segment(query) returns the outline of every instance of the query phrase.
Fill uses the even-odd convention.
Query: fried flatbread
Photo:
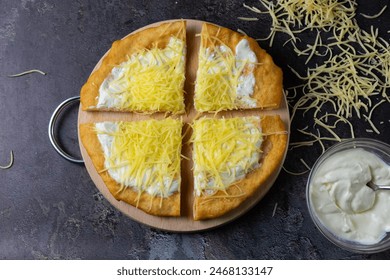
[[[171,130],[169,134],[165,134],[162,136],[169,135],[172,140],[170,146],[177,145],[177,152],[173,146],[173,153],[167,148],[167,144],[160,141],[154,143],[154,145],[159,145],[159,149],[167,153],[161,156],[161,161],[169,159],[170,164],[178,164],[179,169],[173,177],[178,180],[178,189],[171,194],[164,196],[157,194],[152,195],[145,189],[140,192],[140,187],[127,186],[122,182],[118,182],[118,178],[115,180],[112,173],[110,173],[105,162],[107,158],[102,144],[98,137],[98,133],[107,134],[107,132],[98,132],[96,124],[94,123],[81,124],[79,127],[79,133],[82,143],[89,155],[95,167],[111,194],[118,200],[123,201],[140,209],[150,214],[160,216],[180,216],[180,161],[181,139],[181,121],[174,121],[177,122],[170,126]],[[125,156],[121,158],[121,163],[127,160],[131,163],[137,160],[143,162],[148,159],[138,157],[134,158],[126,158]],[[149,140],[143,136],[150,132],[146,127],[143,132],[130,134],[133,137],[141,136],[145,140]],[[153,170],[147,174],[140,174],[142,181],[146,176],[153,177]],[[141,152],[149,153],[153,157],[156,150],[146,150]],[[157,121],[151,120],[142,122],[162,122],[161,125],[168,120]],[[118,154],[126,153],[126,147],[121,151]],[[121,139],[121,143],[126,143],[126,139]],[[112,134],[113,137],[117,137],[117,132]],[[140,147],[129,147],[138,150]],[[166,165],[162,166],[166,169],[170,168]],[[111,166],[115,170],[115,163]],[[128,175],[125,179],[129,181]],[[128,136],[119,136],[123,138]],[[173,140],[178,143],[172,143]],[[137,143],[142,145],[145,143]],[[152,160],[156,160],[155,156]],[[156,138],[156,141],[161,139]],[[154,141],[152,138],[150,141]]]
[[[257,192],[266,181],[280,165],[280,163],[283,159],[284,154],[287,143],[287,138],[286,129],[282,121],[278,115],[271,116],[262,116],[259,124],[264,138],[261,147],[262,153],[260,157],[259,166],[246,175],[242,180],[235,182],[224,190],[220,190],[209,195],[204,192],[200,195],[195,195],[193,207],[193,212],[194,220],[200,220],[214,218],[221,216],[237,208],[242,203]]]
[[[266,51],[262,49],[254,39],[226,28],[203,22],[201,34],[201,43],[199,51],[200,60],[195,90],[195,108],[199,111],[214,111],[251,108],[274,109],[279,107],[281,103],[283,95],[283,79],[282,70],[274,63],[272,58]],[[257,63],[249,63],[250,66],[243,69],[233,69],[236,65],[238,58],[233,62],[231,57],[236,55],[236,46],[244,39],[247,41],[250,49],[256,55]],[[241,86],[236,85],[238,78],[235,73],[241,71],[242,77],[246,77],[249,72],[253,73],[254,81],[240,82]],[[241,89],[252,85],[252,94],[247,99],[244,95],[249,91]],[[251,99],[250,103],[239,101]],[[214,79],[220,79],[220,81],[213,84]],[[215,65],[210,61],[217,60]],[[240,87],[240,95],[236,89]]]
[[[186,22],[182,20],[163,24],[142,30],[113,43],[112,47],[104,57],[81,90],[81,109],[87,111],[128,111],[145,113],[162,112],[182,113],[184,109],[184,100],[182,90],[185,76],[190,74],[183,71],[183,80],[178,83],[172,83],[181,88],[181,98],[176,98],[171,107],[130,107],[123,106],[124,102],[119,106],[98,106],[100,93],[99,89],[116,68],[144,51],[153,50],[165,50],[173,38],[181,39],[186,45]],[[279,168],[284,156],[287,143],[286,127],[280,117],[275,115],[269,116],[261,116],[258,124],[262,131],[264,137],[261,148],[262,152],[259,162],[260,167],[252,169],[241,179],[225,189],[211,194],[206,192],[194,196],[193,211],[193,220],[200,220],[216,218],[237,209],[247,200],[256,196],[270,176]],[[252,97],[256,103],[255,107],[234,104],[233,109],[247,109],[251,108],[272,109],[278,108],[283,98],[281,69],[275,65],[270,55],[258,46],[257,42],[251,38],[226,28],[220,27],[212,24],[204,23],[201,34],[201,48],[206,48],[214,49],[218,46],[222,45],[230,49],[234,54],[237,44],[244,39],[248,40],[249,47],[256,54],[257,62],[252,70],[255,77],[254,91]],[[151,215],[164,216],[180,216],[180,189],[169,196],[150,195],[147,191],[139,191],[134,187],[125,187],[111,176],[105,165],[106,158],[96,130],[96,123],[88,123],[79,125],[79,133],[80,139],[100,176],[110,192],[116,199],[127,203]],[[204,110],[197,110],[203,112],[228,110],[213,101],[217,106]],[[193,180],[184,176],[191,176],[190,168],[181,173],[186,180]],[[189,104],[194,102],[196,110],[198,96],[195,88],[194,100],[188,100]],[[155,115],[143,115],[143,118],[152,121]],[[186,122],[190,123],[194,120],[190,111]],[[236,111],[230,111],[231,116],[243,116]],[[253,116],[263,115],[254,111]],[[194,53],[190,53],[189,58],[193,57]],[[159,144],[166,145],[164,140]],[[181,142],[177,145],[187,145]],[[177,178],[181,176],[179,171]],[[180,155],[177,160],[180,161]]]
[[[183,91],[185,76],[186,48],[186,21],[176,21],[166,23],[137,32],[113,43],[111,48],[90,76],[80,91],[82,110],[119,111],[153,112],[158,111],[180,113],[184,111],[184,96]],[[110,96],[106,98],[104,94],[108,92]]]

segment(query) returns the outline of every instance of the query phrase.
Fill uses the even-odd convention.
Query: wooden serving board
[[[82,144],[79,136],[79,142],[82,156],[85,162],[85,166],[97,188],[110,203],[120,211],[134,220],[152,227],[168,231],[177,232],[190,232],[206,230],[220,226],[237,218],[246,212],[259,202],[270,189],[277,177],[283,164],[285,156],[287,152],[287,146],[283,159],[279,167],[258,190],[255,195],[246,200],[240,207],[219,218],[201,221],[194,221],[192,212],[193,198],[193,186],[192,161],[183,159],[181,166],[182,173],[181,198],[181,217],[161,217],[150,215],[128,204],[121,201],[117,201],[111,194],[97,171],[94,167],[90,157]],[[187,60],[186,69],[185,94],[186,114],[175,116],[172,117],[182,118],[184,124],[183,133],[186,131],[190,123],[197,117],[197,113],[194,108],[193,104],[194,88],[198,59],[198,51],[200,43],[200,37],[195,35],[201,32],[202,21],[192,20],[187,20]],[[89,112],[81,110],[80,106],[78,118],[78,124],[94,122],[109,121],[130,121],[143,120],[152,118],[157,119],[163,119],[167,115],[164,113],[155,113],[150,115],[133,113],[113,112]],[[290,121],[287,103],[284,96],[281,107],[276,110],[266,110],[254,109],[242,111],[234,111],[221,113],[226,117],[235,116],[261,116],[269,114],[275,115],[276,114],[280,115],[289,133],[290,129],[289,125]],[[188,133],[183,140],[183,146],[182,153],[186,158],[191,158],[191,147],[187,143],[190,136]],[[147,28],[161,24],[163,22],[158,22],[135,31],[133,33],[140,31]],[[94,70],[98,68],[101,62],[101,59],[97,64]]]

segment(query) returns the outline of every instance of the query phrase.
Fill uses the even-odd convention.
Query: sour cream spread
[[[376,155],[361,148],[357,148],[339,152],[332,155],[321,164],[315,174],[310,187],[310,197],[313,210],[323,225],[333,233],[341,238],[367,245],[377,243],[384,238],[387,232],[390,232],[390,191],[374,191],[365,185],[371,180],[377,184],[390,184],[390,166]]]
[[[97,135],[100,143],[103,149],[105,161],[104,166],[107,170],[110,176],[118,183],[128,187],[132,187],[136,192],[140,189],[147,192],[151,195],[157,195],[167,197],[178,191],[180,183],[179,179],[174,179],[167,176],[163,179],[163,187],[164,191],[165,192],[161,193],[161,183],[159,182],[149,185],[144,184],[140,185],[137,184],[136,178],[125,176],[130,168],[131,163],[122,167],[110,168],[111,166],[116,165],[120,163],[120,158],[114,159],[114,162],[111,162],[112,147],[114,142],[114,137],[115,133],[118,129],[118,125],[113,122],[102,122],[100,123],[96,123],[96,128],[99,133]],[[146,179],[150,176],[153,171],[152,167],[143,174],[143,180],[145,183]]]
[[[252,108],[256,107],[256,100],[252,98],[254,90],[255,82],[255,77],[253,72],[255,63],[257,63],[257,58],[255,53],[250,49],[249,43],[246,39],[242,39],[237,45],[235,50],[236,56],[235,54],[236,60],[236,68],[239,70],[244,63],[249,62],[247,65],[248,69],[247,73],[240,75],[238,80],[237,91],[237,95],[238,103],[247,107],[251,107]]]

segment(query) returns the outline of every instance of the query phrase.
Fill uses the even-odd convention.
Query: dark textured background
[[[239,28],[255,38],[265,37],[269,33],[270,22],[266,17],[260,22],[243,22],[236,17],[254,15],[242,6],[243,0],[220,1],[164,0],[142,1],[87,1],[0,0],[0,164],[4,165],[8,161],[10,149],[15,152],[15,163],[10,170],[0,170],[0,259],[386,259],[390,258],[390,251],[371,255],[363,255],[347,252],[336,247],[321,236],[310,219],[305,202],[305,186],[308,175],[292,176],[282,171],[273,188],[257,206],[236,221],[217,229],[201,233],[185,234],[168,233],[153,229],[133,221],[116,210],[105,200],[95,187],[83,165],[72,164],[60,157],[50,145],[47,133],[49,119],[55,107],[66,98],[78,95],[80,89],[96,63],[114,41],[145,25],[167,19],[184,18],[210,21],[235,30]],[[274,58],[275,62],[285,71],[285,87],[301,83],[288,68],[287,64],[305,73],[304,58],[297,57],[289,45],[282,47],[285,37],[278,35],[272,48],[265,42],[259,42]],[[59,124],[61,128],[58,135],[66,149],[77,155],[78,148],[77,129],[77,105],[65,112]],[[356,135],[372,137],[389,143],[388,104],[378,107],[375,118],[386,121],[380,127],[381,135],[365,133],[368,126],[363,120],[355,120]],[[286,162],[288,169],[303,170],[297,159],[303,157],[311,165],[319,154],[318,148],[295,150],[289,152]],[[372,24],[380,28],[380,35],[389,42],[390,8],[379,19],[369,20],[357,15],[358,24],[365,28]],[[358,12],[376,14],[388,1],[359,1]],[[46,76],[34,74],[18,78],[8,78],[7,75],[35,68],[48,72]],[[293,125],[292,140],[301,140],[301,136],[294,132]],[[278,206],[274,216],[272,215],[276,202]],[[306,122],[298,117],[297,122]],[[257,5],[257,1],[247,0]]]

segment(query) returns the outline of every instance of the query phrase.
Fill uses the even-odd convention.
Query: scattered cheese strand
[[[10,77],[18,77],[29,74],[34,73],[38,73],[42,75],[46,75],[46,73],[40,70],[36,69],[32,69],[32,70],[25,71],[20,73],[9,75],[7,76]]]
[[[274,217],[275,214],[277,209],[278,203],[275,203],[274,208],[272,213],[272,217]]]
[[[8,164],[4,166],[1,166],[0,164],[0,169],[8,169],[12,167],[14,162],[14,155],[12,149],[10,152],[10,160],[9,164]]]
[[[258,21],[258,18],[254,17],[250,18],[251,17],[239,17],[237,18],[242,20],[249,21]]]
[[[359,14],[362,16],[369,19],[373,19],[377,18],[382,15],[385,10],[386,10],[387,6],[386,4],[377,14],[373,15],[368,15],[361,13]]]
[[[298,176],[303,175],[309,172],[310,170],[311,169],[304,170],[306,171],[298,172],[294,172],[289,170],[284,166],[282,166],[282,169],[287,173],[291,175]]]

